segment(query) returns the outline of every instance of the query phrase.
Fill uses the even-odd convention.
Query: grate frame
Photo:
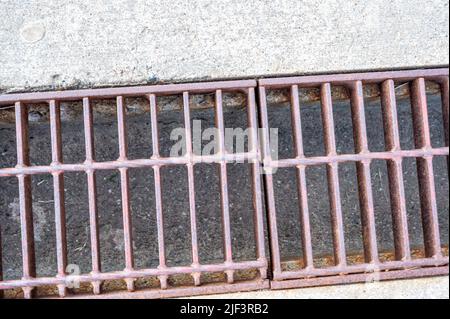
[[[263,132],[262,139],[263,165],[266,173],[275,168],[296,168],[299,202],[299,215],[304,267],[296,270],[283,270],[279,245],[273,176],[269,173],[264,176],[271,252],[272,277],[271,288],[277,289],[369,281],[374,278],[381,280],[448,274],[449,258],[442,254],[440,242],[432,159],[436,156],[449,156],[448,124],[449,110],[449,69],[436,69],[306,76],[260,79],[258,83],[260,124]],[[335,266],[316,268],[313,262],[313,250],[308,205],[306,177],[306,168],[315,165],[326,165],[332,227],[333,247]],[[347,265],[338,168],[340,163],[353,162],[356,166],[363,238],[364,264]],[[378,255],[370,166],[372,160],[387,160],[394,233],[395,261],[380,262]],[[291,121],[295,156],[287,159],[272,160],[270,149],[268,108],[266,89],[290,89]],[[410,253],[404,189],[403,184],[402,159],[407,157],[416,158],[425,246],[425,257],[413,260]],[[299,88],[320,88],[320,94],[322,125],[324,134],[325,156],[305,157],[303,147],[299,95]],[[345,86],[350,92],[351,115],[355,146],[354,154],[337,154],[332,107],[331,85]],[[381,98],[386,150],[382,152],[369,152],[364,109],[363,84],[379,84],[381,88]],[[400,143],[394,86],[394,81],[410,82],[415,150],[401,150]],[[431,144],[425,90],[425,80],[437,81],[441,90],[445,147],[433,148]]]
[[[77,171],[86,173],[88,192],[92,271],[88,274],[69,277],[81,283],[90,283],[94,295],[101,297],[117,297],[117,294],[102,294],[101,283],[107,280],[125,280],[128,292],[135,292],[135,279],[157,275],[161,288],[144,293],[148,297],[180,296],[261,289],[269,288],[267,277],[268,264],[265,251],[264,222],[259,155],[255,91],[256,80],[243,80],[184,84],[36,93],[16,94],[0,96],[0,105],[14,103],[16,119],[17,153],[17,166],[0,169],[0,177],[17,177],[19,188],[23,277],[19,280],[1,281],[2,270],[0,262],[0,290],[22,288],[25,298],[32,298],[36,287],[49,285],[56,286],[60,297],[70,297],[67,288],[67,246],[64,204],[64,173]],[[182,165],[187,166],[190,219],[192,265],[186,266],[170,267],[166,265],[163,217],[164,212],[161,185],[161,166]],[[219,163],[220,188],[225,262],[216,264],[200,264],[198,250],[194,176],[194,165],[200,163]],[[144,269],[134,269],[133,241],[130,204],[129,169],[151,167],[154,173],[154,182],[159,263],[158,268]],[[96,177],[97,170],[113,170],[120,171],[120,177],[125,259],[125,270],[113,272],[101,272]],[[227,163],[243,159],[252,165],[252,175],[256,260],[234,262],[232,255],[231,230],[228,198]],[[51,174],[53,178],[57,263],[57,274],[53,277],[36,277],[31,185],[31,176],[38,174]],[[157,95],[183,94],[184,131],[186,135],[186,154],[181,157],[162,157],[159,152]],[[190,120],[189,94],[215,93],[215,116],[219,139],[218,153],[212,155],[195,155],[193,151]],[[116,98],[117,113],[119,158],[113,161],[99,162],[95,161],[93,110],[90,101],[94,98]],[[129,160],[128,156],[125,97],[146,96],[150,107],[153,155],[149,158]],[[249,132],[249,151],[244,153],[230,153],[225,149],[224,124],[222,92],[241,92],[246,94]],[[83,101],[83,115],[86,159],[82,164],[63,164],[61,130],[60,101]],[[30,166],[28,135],[28,113],[26,103],[48,103],[50,111],[51,146],[52,160],[51,165]],[[168,276],[187,273],[193,278],[194,286],[181,288],[168,287]],[[224,272],[228,281],[222,284],[202,284],[200,276],[206,272]],[[239,270],[257,269],[260,276],[252,281],[235,282],[234,273]],[[138,296],[144,292],[138,291],[130,296]]]

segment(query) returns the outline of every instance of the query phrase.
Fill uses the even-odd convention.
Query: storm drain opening
[[[259,80],[260,123],[263,131],[263,170],[273,172],[264,176],[267,201],[273,276],[271,287],[275,289],[364,281],[422,276],[448,273],[448,169],[440,158],[448,158],[448,69],[313,76],[265,79]],[[269,137],[274,121],[282,126],[279,138],[282,156],[274,158],[273,145]],[[273,92],[289,90],[289,101],[273,101]],[[289,169],[289,177],[297,179],[288,186],[278,176]],[[283,111],[291,121],[274,120],[272,116]],[[281,185],[297,193],[288,195],[279,191]],[[284,196],[290,197],[290,206],[285,203]],[[291,133],[290,137],[282,136]]]
[[[234,81],[22,94],[2,96],[2,145],[4,155],[1,162],[1,210],[13,214],[2,214],[1,241],[0,290],[5,297],[94,297],[141,296],[153,298],[260,289],[268,288],[263,203],[257,129],[256,80]],[[191,114],[198,111],[211,134],[211,152],[203,152],[202,135],[199,146],[194,139],[196,132]],[[227,124],[232,130],[239,127],[245,134],[245,139],[229,138]]]

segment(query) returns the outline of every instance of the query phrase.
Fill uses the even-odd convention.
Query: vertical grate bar
[[[90,102],[89,98],[83,98],[83,116],[84,120],[85,138],[85,144],[86,160],[89,164],[95,160],[94,145],[94,139],[93,116],[93,111]]]
[[[129,172],[127,168],[120,168],[121,184],[122,209],[123,217],[124,242],[125,254],[125,271],[132,271],[134,267],[133,247],[132,230],[132,221],[129,196]],[[128,148],[126,126],[126,107],[124,104],[124,100],[122,96],[117,96],[117,110],[118,130],[119,152],[119,161],[123,160],[127,160]],[[134,291],[134,279],[129,278],[125,279],[128,291]]]
[[[425,246],[425,252],[427,257],[440,257],[441,253],[439,229],[433,169],[432,160],[432,155],[420,158],[416,158],[419,183],[421,206]],[[431,149],[431,141],[429,127],[426,96],[425,91],[425,82],[424,78],[418,78],[411,83],[411,104],[413,117],[414,139],[416,148]]]
[[[158,128],[157,115],[157,111],[156,96],[153,94],[149,94],[148,97],[150,105],[151,124],[152,144],[152,157],[156,158],[160,158],[159,151],[159,137]]]
[[[54,203],[55,217],[56,241],[58,277],[66,277],[67,257],[67,249],[66,226],[65,209],[64,186],[64,176],[62,172],[54,172],[53,177]],[[51,138],[52,158],[52,165],[58,165],[63,162],[62,149],[60,106],[58,102],[54,100],[49,101],[50,115]],[[67,293],[66,285],[58,285],[59,296],[64,297]]]
[[[403,175],[402,158],[391,158],[387,163],[389,186],[393,224],[395,255],[397,260],[410,260],[411,258],[406,207]],[[401,149],[398,123],[397,108],[395,94],[394,81],[389,79],[383,82],[381,86],[383,123],[384,127],[385,145],[386,151],[397,151]]]
[[[257,160],[253,160],[252,167],[252,181],[253,195],[254,217],[255,235],[257,254],[257,259],[266,261],[265,249],[264,232],[263,210],[261,194],[261,170],[259,162]],[[248,99],[248,109],[247,116],[248,114],[249,138],[249,152],[251,153],[258,154],[258,127],[256,113],[255,91],[254,88],[249,88],[247,97]],[[267,278],[267,270],[265,266],[259,269],[262,280],[263,279]]]
[[[441,83],[440,86],[441,90],[442,110],[443,117],[444,133],[445,146],[449,147],[449,78],[445,77]],[[449,156],[447,156],[447,164],[449,170],[449,164]]]
[[[264,87],[260,85],[259,90],[260,107],[261,115],[262,137],[262,147],[263,157],[262,159],[265,169],[264,173],[265,187],[267,199],[268,219],[269,225],[271,253],[271,262],[273,270],[273,277],[276,281],[280,276],[282,271],[281,266],[277,221],[276,214],[275,199],[271,162],[272,162],[270,146],[269,123],[268,119],[266,91]]]
[[[371,179],[370,165],[370,161],[358,161],[356,164],[361,212],[362,228],[364,247],[365,261],[369,263],[378,263],[378,252],[376,236],[374,208]],[[365,153],[369,152],[368,146],[363,94],[363,87],[361,81],[352,82],[351,89],[351,104],[353,129],[356,153]]]
[[[291,88],[291,120],[293,125],[294,141],[294,145],[296,152],[296,157],[300,158],[304,157],[303,143],[302,139],[302,135],[301,118],[300,109],[299,96],[298,85],[292,85]]]
[[[122,160],[122,161],[127,160],[128,146],[127,140],[126,123],[126,108],[124,104],[124,100],[122,96],[117,96],[116,100],[117,108],[118,133],[119,149],[119,161]]]
[[[97,274],[101,272],[100,246],[99,241],[98,216],[97,203],[97,192],[95,170],[86,170],[87,178],[88,192],[89,214],[90,238],[91,246],[92,274]],[[93,110],[90,104],[89,98],[83,98],[83,115],[84,121],[85,143],[86,163],[91,163],[95,162],[94,144]],[[101,281],[95,281],[91,283],[92,285],[94,294],[101,294]]]
[[[189,200],[190,216],[191,236],[192,256],[192,266],[197,268],[200,264],[199,259],[198,249],[197,228],[195,193],[194,170],[194,166],[190,160],[187,165],[188,179]],[[192,139],[191,128],[190,116],[189,93],[187,92],[183,92],[183,99],[184,119],[185,125],[186,147],[187,152],[186,156],[191,160],[193,153]],[[197,286],[201,284],[200,277],[200,273],[193,273],[192,276],[194,280],[194,284]]]
[[[304,264],[306,268],[313,268],[313,258],[311,234],[311,230],[309,216],[309,211],[306,180],[306,170],[305,166],[298,165],[297,168],[297,176],[298,192],[300,208],[300,220],[302,231],[302,244]],[[294,84],[291,88],[291,112],[294,136],[294,143],[297,158],[301,158],[304,157],[302,134],[301,119],[299,97],[298,86]]]
[[[23,270],[23,280],[30,279],[36,276],[35,254],[33,222],[31,184],[31,176],[22,174],[18,175],[19,193],[20,218],[21,222],[21,240],[22,248]],[[15,108],[17,147],[17,167],[26,167],[30,165],[29,156],[28,120],[28,112],[25,106],[20,102],[15,102]],[[25,298],[32,298],[33,287],[24,287],[23,289]]]
[[[231,232],[229,209],[227,174],[226,162],[222,159],[219,166],[220,176],[221,204],[222,208],[222,219],[223,227],[224,245],[225,263],[233,263],[232,253]],[[222,101],[222,90],[216,90],[215,99],[215,111],[216,126],[218,133],[218,138],[219,142],[218,148],[220,156],[226,155],[225,142],[225,134]],[[226,270],[228,284],[234,282],[234,270]]]
[[[344,233],[342,213],[340,193],[339,185],[338,166],[337,162],[332,162],[327,165],[327,176],[330,201],[330,208],[333,227],[334,256],[336,265],[341,266],[346,266],[346,256],[344,238]],[[332,108],[331,91],[330,83],[323,83],[321,86],[322,118],[324,130],[325,149],[328,157],[336,155],[336,146],[334,128],[334,124]]]
[[[162,205],[162,196],[161,183],[160,166],[154,166],[153,169],[154,173],[155,195],[156,212],[157,226],[158,246],[159,256],[159,264],[158,268],[163,269],[167,268],[166,263],[164,236],[163,210]],[[160,158],[159,151],[159,140],[158,127],[157,112],[156,97],[153,93],[148,96],[150,103],[150,109],[152,132],[152,136],[153,158]],[[168,277],[162,274],[159,278],[162,289],[167,289],[167,281]]]

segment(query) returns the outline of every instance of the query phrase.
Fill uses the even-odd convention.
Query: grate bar
[[[87,177],[88,195],[89,217],[90,236],[91,248],[91,260],[92,274],[97,274],[101,272],[100,246],[99,235],[98,220],[97,197],[96,175],[93,169],[86,170]],[[86,164],[91,164],[95,159],[94,142],[93,112],[89,98],[83,98],[83,109],[85,142]],[[94,294],[101,294],[101,282],[97,281],[91,282]]]
[[[449,92],[449,77],[444,77],[440,85],[441,91],[442,115],[443,115],[444,135],[445,146],[449,147]],[[450,171],[449,158],[447,155],[447,165],[449,173],[449,177],[450,175]]]
[[[163,218],[162,195],[161,184],[160,167],[156,166],[152,169],[154,170],[155,192],[156,211],[157,221],[158,248],[159,254],[159,264],[158,268],[162,269],[166,268],[166,259],[164,241]],[[161,275],[160,274],[159,278],[162,290],[167,288],[167,276]]]
[[[370,166],[370,161],[356,162],[358,184],[361,215],[365,259],[367,263],[374,263],[378,262],[378,250],[376,236],[374,208],[372,189]],[[356,81],[351,86],[351,106],[353,127],[355,146],[355,153],[369,153],[366,123],[364,108],[363,89],[361,81]]]
[[[297,181],[300,211],[300,222],[302,230],[302,247],[305,267],[309,268],[313,267],[313,257],[311,233],[307,192],[306,181],[306,171],[305,166],[298,165],[297,168]],[[294,142],[297,158],[304,158],[301,121],[300,111],[299,94],[297,85],[293,85],[291,88],[291,120],[293,124]]]
[[[47,166],[34,166],[19,168],[6,168],[0,169],[0,177],[4,177],[21,175],[50,174],[60,171],[71,172],[97,170],[111,170],[123,168],[140,168],[156,166],[166,166],[173,165],[188,164],[189,160],[183,156],[178,158],[168,158],[146,159],[130,160],[118,162],[98,162],[79,164],[63,164],[51,167]],[[321,165],[332,163],[354,162],[379,159],[380,160],[387,160],[416,157],[435,156],[449,156],[448,146],[427,150],[422,149],[379,152],[372,152],[365,154],[346,154],[331,156],[325,156],[311,157],[296,159],[285,159],[276,161],[265,158],[266,168],[281,168],[302,165],[306,166]],[[250,160],[248,161],[254,161],[258,159],[257,153],[243,153],[241,154],[209,155],[205,156],[193,156],[192,161],[193,164],[206,163],[216,163],[222,161],[229,162]]]
[[[33,166],[18,168],[4,168],[0,169],[0,177],[5,177],[26,174],[26,175],[45,174],[51,174],[58,171],[73,172],[95,170],[111,170],[123,168],[142,168],[154,166],[164,166],[189,164],[189,159],[185,157],[178,157],[174,158],[161,158],[143,159],[118,161],[104,162],[95,162],[80,164],[64,164],[49,166]],[[255,153],[239,153],[235,154],[216,155],[196,156],[192,155],[192,164],[207,163],[216,163],[222,161],[229,162],[249,160],[253,161],[258,159],[257,154]],[[436,155],[446,155],[444,148],[441,152],[436,153]],[[416,155],[412,154],[411,157]]]
[[[267,279],[267,265],[265,255],[265,241],[264,230],[263,207],[261,192],[261,169],[259,161],[255,160],[252,160],[252,180],[253,200],[253,204],[255,212],[254,219],[256,247],[257,253],[257,259],[265,263],[264,267],[259,268],[261,279]],[[247,93],[248,103],[248,110],[249,142],[249,152],[256,154],[259,158],[258,129],[257,114],[256,109],[255,92],[254,88],[249,88]]]
[[[0,105],[6,105],[20,101],[30,103],[48,102],[48,100],[69,101],[77,100],[81,97],[102,99],[115,98],[118,96],[131,97],[150,95],[165,95],[176,94],[180,92],[188,91],[192,93],[210,93],[218,89],[230,91],[243,91],[247,88],[256,86],[256,80],[236,80],[234,81],[222,81],[195,83],[171,84],[138,86],[130,87],[126,87],[106,88],[58,91],[40,92],[25,93],[0,95]]]
[[[242,270],[262,267],[265,262],[257,261],[249,261],[247,262],[234,263],[230,265],[221,264],[213,265],[202,265],[197,268],[187,267],[169,267],[163,270],[155,269],[149,269],[135,270],[128,272],[123,271],[97,274],[86,274],[78,276],[73,276],[73,279],[82,283],[87,282],[131,278],[136,278],[161,275],[162,274],[168,276],[174,274],[188,274],[194,272],[220,272],[230,268],[236,270]],[[439,267],[448,265],[449,260],[448,256],[440,259],[416,259],[408,262],[396,261],[381,263],[379,269],[370,264],[352,265],[345,268],[339,267],[334,267],[302,271],[298,272],[293,271],[280,273],[280,278],[286,279],[297,278],[299,274],[303,277],[324,276],[345,273],[371,273],[376,269],[379,271],[401,269],[411,271],[411,268],[424,267]],[[48,285],[57,285],[65,282],[63,278],[53,277],[43,277],[39,278],[32,278],[28,280],[13,280],[0,282],[0,289],[12,289],[20,287],[36,287]]]
[[[159,269],[167,269],[166,262],[165,246],[164,235],[163,211],[162,196],[162,192],[161,179],[160,166],[153,166],[154,176],[155,198],[156,209],[157,231],[158,244],[159,260]],[[156,97],[153,93],[149,95],[150,106],[150,110],[152,131],[152,141],[153,153],[152,158],[159,158],[159,140],[158,127],[157,112]],[[160,284],[162,289],[167,289],[167,281],[168,277],[165,275],[159,275]]]
[[[165,277],[172,275],[181,274],[216,272],[224,272],[230,270],[243,270],[264,267],[267,263],[264,261],[246,261],[244,262],[237,262],[217,264],[201,265],[197,267],[188,266],[186,267],[168,267],[156,269],[142,269],[130,271],[124,271],[92,274],[87,274],[71,277],[74,281],[85,282],[99,282],[107,280],[111,280],[133,278],[143,278],[152,276]],[[56,285],[65,283],[64,278],[52,277],[40,277],[27,279],[6,281],[0,282],[0,289],[12,289],[20,287],[35,287],[49,285]]]
[[[192,260],[192,266],[197,267],[200,265],[198,249],[197,226],[196,206],[195,197],[194,165],[190,162],[187,166],[188,178],[189,201],[191,232]],[[189,158],[192,158],[193,152],[192,138],[191,129],[190,114],[189,93],[185,91],[183,94],[183,99],[184,121],[185,125],[186,147],[187,154],[185,155]],[[194,285],[198,287],[201,283],[201,278],[200,273],[193,273],[192,276],[194,280]]]
[[[304,157],[303,143],[302,138],[302,133],[301,120],[300,109],[299,96],[298,98],[299,93],[297,84],[296,85],[291,86],[291,120],[293,124],[294,145],[296,152],[296,157],[300,158]]]
[[[311,166],[337,163],[366,161],[375,160],[398,160],[404,158],[410,158],[432,156],[448,156],[449,152],[448,147],[444,147],[440,148],[436,148],[428,150],[421,149],[411,150],[392,151],[380,152],[372,152],[364,154],[346,154],[330,156],[324,156],[301,158],[284,159],[276,161],[265,159],[266,165],[270,168],[280,168],[298,166],[298,165]]]
[[[418,175],[421,206],[425,245],[425,250],[427,257],[441,256],[441,247],[439,233],[439,229],[433,169],[432,160],[431,156],[416,158]],[[429,127],[425,89],[425,82],[424,78],[418,78],[411,83],[411,103],[413,119],[414,135],[414,139],[416,148],[431,149],[431,144],[430,131]]]
[[[410,81],[420,77],[425,77],[430,80],[441,81],[443,77],[448,77],[449,73],[449,68],[438,68],[436,69],[408,70],[398,71],[376,72],[337,74],[329,74],[292,77],[268,78],[259,80],[259,86],[262,86],[266,88],[280,88],[294,85],[298,85],[302,87],[318,87],[327,82],[336,85],[347,85],[358,80],[368,84],[375,83],[379,83],[389,79],[395,80],[401,82]]]
[[[125,270],[130,272],[134,267],[133,245],[132,232],[132,222],[129,196],[129,175],[128,168],[120,168],[121,189],[122,207],[124,239],[125,261]],[[116,100],[117,106],[118,133],[119,147],[119,157],[118,161],[125,160],[127,159],[128,148],[126,128],[126,108],[124,104],[122,96],[118,96]],[[128,278],[125,279],[128,291],[134,291],[134,280]]]
[[[448,274],[449,270],[449,266],[443,266],[441,267],[437,267],[417,269],[401,270],[395,270],[383,272],[373,273],[349,274],[344,276],[340,275],[329,276],[310,278],[294,279],[286,281],[275,281],[271,282],[271,289],[278,289],[301,288],[321,286],[343,284],[348,284],[362,282],[370,283],[371,282],[383,280],[403,279],[423,277],[434,276],[440,276]]]
[[[23,279],[29,279],[36,276],[35,250],[34,243],[34,237],[33,220],[31,186],[31,176],[21,174],[18,175],[20,218],[21,224],[21,239],[22,249],[23,271]],[[15,108],[17,147],[17,167],[20,168],[26,167],[30,165],[29,154],[28,120],[28,112],[25,106],[20,102],[15,102]],[[33,287],[25,287],[23,289],[24,295],[27,299],[32,297]]]
[[[397,260],[407,260],[411,259],[406,206],[403,176],[402,158],[392,158],[387,161],[387,165],[393,224],[395,255]],[[387,80],[383,82],[381,87],[382,97],[383,120],[386,150],[394,152],[398,152],[401,149],[398,123],[397,108],[395,97],[394,80]]]
[[[186,165],[190,163],[189,157],[170,157],[166,158],[156,157],[155,158],[117,161],[103,162],[86,162],[82,164],[63,164],[51,166],[35,166],[8,168],[4,168],[0,169],[0,177],[4,177],[22,175],[50,174],[61,171],[68,172],[72,172],[98,170],[111,170],[123,168],[142,168],[156,166],[160,167],[174,165]],[[236,154],[222,154],[199,156],[193,155],[191,160],[192,164],[208,163],[229,162],[253,161],[258,160],[258,153],[238,153]],[[441,152],[440,155],[446,155],[445,153]]]
[[[338,265],[344,266],[346,263],[346,256],[344,238],[344,233],[341,200],[339,185],[338,167],[338,163],[329,163],[327,166],[327,176],[330,205],[330,210],[333,227],[332,231],[333,235],[334,254],[335,262]],[[327,156],[331,156],[336,155],[336,147],[331,95],[331,88],[329,83],[323,83],[321,87],[322,123],[323,121],[325,148]]]
[[[55,217],[56,241],[58,276],[65,278],[66,274],[67,260],[67,250],[66,227],[64,189],[64,175],[60,172],[54,172],[53,177],[54,203]],[[59,103],[52,99],[49,104],[50,114],[51,141],[52,155],[52,165],[59,165],[63,160],[62,151],[61,120]],[[67,293],[67,289],[63,284],[58,286],[59,296],[64,297]]]
[[[389,261],[381,263],[366,263],[353,265],[329,267],[325,268],[303,269],[296,271],[283,272],[280,278],[285,280],[286,279],[304,278],[313,277],[337,275],[359,273],[371,273],[399,269],[410,270],[408,269],[419,267],[437,267],[449,264],[448,263],[448,256],[447,258],[429,259],[416,259],[408,261]]]
[[[100,296],[96,299],[120,298],[123,299],[159,299],[163,298],[186,297],[198,296],[215,294],[219,294],[260,290],[265,290],[270,289],[270,282],[267,280],[261,282],[255,281],[238,282],[233,284],[209,284],[197,287],[181,287],[171,288],[164,290],[159,290],[149,289],[137,291],[132,294],[125,294],[121,292],[112,292],[109,294]],[[75,296],[75,298],[92,298],[92,296],[86,295]]]
[[[233,261],[232,253],[231,232],[229,209],[228,187],[226,162],[220,161],[219,171],[220,177],[220,185],[221,201],[222,213],[223,233],[224,247],[225,263],[232,263]],[[215,111],[216,126],[218,133],[218,154],[226,154],[225,141],[225,135],[222,100],[222,90],[216,90],[215,99]],[[228,283],[234,283],[234,271],[230,270],[226,272]]]
[[[264,178],[267,203],[266,202],[268,212],[267,216],[269,224],[271,255],[271,263],[273,279],[277,281],[282,272],[279,244],[279,240],[276,213],[274,188],[273,183],[273,177],[270,164],[272,161],[271,151],[270,146],[269,125],[267,109],[266,95],[266,91],[264,87],[260,85],[259,89],[261,126],[262,128],[262,145],[264,169],[265,174]]]
[[[153,153],[152,158],[159,158],[159,134],[158,129],[157,114],[157,110],[156,97],[154,94],[150,94],[149,93],[148,98],[150,105],[151,124],[152,144],[152,149]]]

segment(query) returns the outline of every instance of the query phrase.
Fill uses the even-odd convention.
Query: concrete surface
[[[187,175],[185,167],[168,167],[163,169],[163,204],[168,265],[187,265],[191,263],[190,248],[189,204],[187,192]],[[213,165],[201,164],[195,168],[200,258],[203,263],[217,262],[223,259],[218,169]],[[130,174],[131,202],[137,268],[157,267],[158,261],[152,169],[131,169]],[[124,268],[124,255],[119,172],[115,171],[102,171],[97,173],[102,262],[104,271],[120,270]],[[86,177],[84,173],[65,173],[65,179],[67,220],[68,224],[69,263],[78,264],[83,273],[90,272],[90,251]],[[228,167],[234,257],[238,260],[250,260],[255,258],[250,178],[248,165],[236,164]],[[55,237],[51,175],[33,176],[33,202],[38,269],[38,275],[53,275],[56,269]],[[301,255],[300,230],[295,175],[290,169],[280,169],[274,177],[282,257],[287,260],[296,259]],[[6,279],[21,278],[20,231],[17,178],[0,178],[0,223],[3,240],[3,260]],[[307,169],[307,178],[314,252],[318,264],[321,257],[332,254],[331,226],[327,194],[325,168],[321,166]],[[362,253],[361,225],[354,164],[340,165],[341,190],[347,250],[351,254]],[[381,252],[392,250],[393,242],[386,164],[382,161],[374,161],[371,169],[375,203],[377,233]],[[411,159],[404,162],[404,174],[411,245],[415,248],[423,248],[423,240],[415,161]],[[147,158],[151,155],[151,128],[148,114],[134,115],[131,110],[127,120],[130,159]],[[118,159],[116,119],[98,116],[94,112],[95,130],[95,145],[98,162]],[[319,103],[301,106],[305,151],[308,156],[323,154],[323,146]],[[434,160],[442,243],[448,244],[449,215],[447,162],[444,157]],[[83,123],[79,119],[62,122],[64,162],[79,163],[84,161]],[[50,131],[48,121],[30,123],[31,161],[33,165],[51,163]],[[279,128],[280,157],[284,158],[293,153],[288,104],[269,105],[270,126]],[[350,153],[354,150],[349,102],[334,102],[338,153]],[[370,151],[384,150],[383,133],[379,100],[366,101]],[[174,142],[170,140],[170,132],[181,125],[184,116],[181,111],[160,112],[159,121],[161,154],[168,155]],[[10,124],[1,124],[0,129],[1,167],[12,167],[16,162],[14,127]],[[409,100],[401,99],[398,104],[402,148],[407,149],[414,148]],[[442,146],[443,141],[440,97],[433,95],[428,97],[433,146]],[[244,109],[225,105],[225,126],[246,128],[247,124]],[[192,110],[192,120],[201,120],[203,128],[214,126],[213,109]],[[79,103],[72,108],[82,108]]]
[[[447,65],[449,60],[449,2],[445,0],[420,0],[332,1],[310,0],[300,1],[224,0],[166,1],[123,0],[111,2],[104,0],[22,1],[0,0],[0,12],[3,20],[0,26],[0,92],[85,87],[210,79],[324,72]]]
[[[214,295],[210,296],[192,297],[192,299],[200,299],[204,298],[215,299],[220,299],[224,298],[231,299],[449,299],[449,276],[441,277],[388,281],[335,286],[319,287],[284,290],[261,291]]]

